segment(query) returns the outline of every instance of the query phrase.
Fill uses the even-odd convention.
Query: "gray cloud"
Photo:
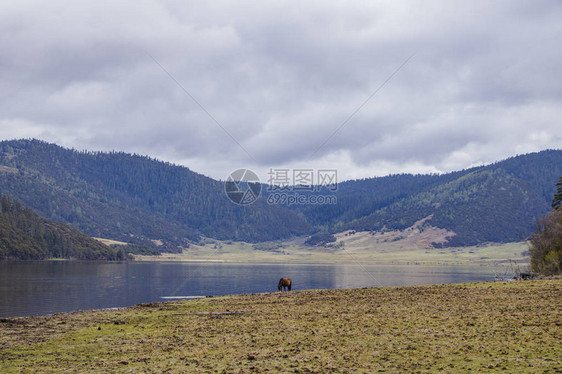
[[[518,153],[561,147],[560,122],[562,115],[562,49],[562,5],[556,1],[513,1],[481,2],[434,1],[424,2],[380,2],[351,6],[346,2],[186,2],[126,1],[103,3],[92,1],[4,2],[0,16],[0,138],[36,137],[78,149],[105,150],[115,149],[141,153],[184,164],[194,170],[222,179],[237,167],[250,167],[262,172],[280,166],[323,167],[334,165],[341,169],[340,178],[364,177],[391,172],[447,171],[493,161]],[[409,55],[415,56],[338,134],[314,152],[346,119]],[[148,56],[154,56],[251,155],[251,159]]]

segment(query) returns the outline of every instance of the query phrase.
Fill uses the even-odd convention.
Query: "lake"
[[[97,262],[48,261],[44,262],[0,262],[0,317],[8,317],[42,315],[83,310],[131,306],[139,303],[169,300],[176,297],[209,296],[277,291],[277,283],[280,277],[290,277],[293,281],[293,290],[372,287],[489,281],[494,280],[496,268],[481,266],[370,265],[281,264],[146,262]]]

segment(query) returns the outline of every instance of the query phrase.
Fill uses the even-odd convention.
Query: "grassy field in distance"
[[[109,239],[94,237],[92,238],[106,245],[127,245],[128,243],[120,241]]]
[[[193,245],[179,254],[166,253],[159,256],[134,256],[139,261],[206,261],[229,262],[262,262],[285,263],[351,263],[359,261],[365,263],[376,264],[477,265],[492,265],[513,263],[523,267],[529,262],[528,251],[528,246],[526,242],[498,244],[492,243],[480,246],[441,248],[430,248],[402,239],[376,242],[376,238],[367,241],[364,233],[358,233],[354,235],[338,237],[338,242],[343,242],[343,247],[311,247],[304,245],[304,239],[300,238],[288,241],[263,243],[256,245],[249,243],[213,240],[207,239],[206,245]],[[266,249],[255,249],[263,246]]]

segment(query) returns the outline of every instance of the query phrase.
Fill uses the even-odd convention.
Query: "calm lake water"
[[[413,285],[489,281],[494,280],[494,267],[395,265],[306,265],[198,263],[128,262],[119,263],[83,262],[50,262],[0,262],[0,317],[7,317],[41,315],[81,310],[131,306],[142,302],[164,301],[173,296],[200,296],[268,292],[276,291],[277,283],[280,277],[290,277],[294,281],[293,290]]]

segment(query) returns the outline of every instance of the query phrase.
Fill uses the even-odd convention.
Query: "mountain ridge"
[[[516,156],[487,165],[440,175],[413,175],[371,178],[355,182],[345,182],[339,192],[344,196],[337,202],[354,197],[355,201],[343,203],[349,208],[343,211],[343,216],[354,209],[358,205],[372,205],[384,199],[384,203],[372,209],[371,213],[343,219],[333,224],[333,216],[324,213],[334,207],[312,207],[312,212],[305,212],[305,216],[314,216],[316,224],[327,224],[333,233],[347,230],[370,231],[379,231],[384,229],[399,230],[405,229],[421,218],[434,215],[426,224],[452,231],[456,234],[444,245],[451,246],[473,245],[489,242],[511,242],[526,240],[533,230],[536,221],[550,209],[550,204],[555,188],[555,184],[562,172],[562,150],[545,150],[538,152]],[[375,188],[371,191],[364,186],[387,182],[392,178],[396,179],[385,194],[385,188]],[[361,187],[361,191],[357,193],[357,187]]]
[[[189,245],[189,241],[197,241],[201,235],[218,238],[251,241],[269,240],[309,233],[311,227],[295,213],[285,208],[267,205],[263,200],[249,206],[233,205],[224,193],[223,184],[186,168],[143,156],[127,154],[122,152],[79,152],[38,140],[0,141],[0,164],[19,171],[0,173],[0,190],[18,199],[45,217],[66,223],[92,236],[149,244],[154,239],[165,241],[163,247],[172,250]]]
[[[162,241],[161,250],[179,251],[204,237],[251,242],[277,240],[306,235],[321,231],[333,233],[349,230],[375,231],[385,229],[402,229],[425,217],[432,216],[425,224],[456,232],[445,245],[471,245],[486,242],[507,242],[525,239],[532,230],[536,219],[548,211],[555,184],[562,172],[562,150],[550,150],[515,156],[491,164],[443,174],[400,174],[340,182],[336,191],[337,205],[278,206],[266,203],[267,192],[252,205],[242,206],[231,203],[224,193],[224,183],[194,172],[185,167],[143,156],[121,152],[100,152],[76,151],[38,140],[0,141],[0,191],[27,205],[44,217],[66,223],[88,235],[152,246],[154,240]]]

